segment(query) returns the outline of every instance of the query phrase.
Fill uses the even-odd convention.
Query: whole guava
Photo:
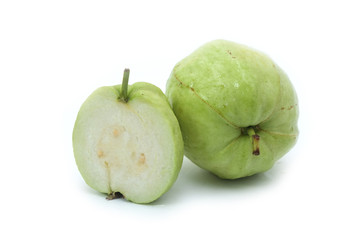
[[[215,40],[204,45],[183,60],[176,64],[168,80],[166,88],[166,94],[180,125],[185,146],[185,155],[198,166],[209,171],[222,178],[229,179],[234,179],[252,175],[269,169],[295,145],[299,133],[297,125],[299,112],[297,95],[286,74],[265,54],[243,45],[223,40]]]

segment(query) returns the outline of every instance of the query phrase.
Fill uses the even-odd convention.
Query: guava
[[[108,194],[109,199],[121,196],[130,201],[137,203],[148,203],[157,199],[170,189],[177,177],[183,161],[183,142],[179,124],[163,92],[157,87],[149,83],[139,82],[128,86],[129,70],[126,68],[122,85],[100,87],[91,94],[82,105],[78,114],[73,131],[73,150],[77,166],[83,178],[88,185],[99,192]]]
[[[272,59],[262,52],[234,42],[223,40],[215,40],[202,46],[176,64],[167,82],[166,94],[180,125],[184,142],[185,156],[200,167],[207,170],[224,179],[234,179],[253,175],[268,170],[295,145],[299,133],[297,125],[299,112],[298,99],[294,88],[287,75]]]

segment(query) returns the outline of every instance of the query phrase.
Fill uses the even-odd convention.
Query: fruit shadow
[[[222,179],[211,173],[198,167],[185,157],[182,169],[176,182],[169,192],[153,203],[153,205],[162,205],[173,204],[178,201],[181,201],[187,198],[200,198],[217,195],[226,194],[231,194],[234,192],[244,192],[255,191],[273,185],[280,177],[284,169],[281,162],[275,164],[273,168],[267,172],[256,174],[252,176],[232,180]]]

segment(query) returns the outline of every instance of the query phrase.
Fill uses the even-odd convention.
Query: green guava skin
[[[155,201],[171,188],[177,178],[183,162],[183,142],[179,124],[169,104],[168,100],[162,91],[157,87],[149,83],[143,82],[138,82],[128,86],[127,96],[127,103],[121,100],[122,85],[108,86],[100,87],[91,94],[82,105],[79,111],[75,124],[73,132],[73,149],[76,163],[81,174],[86,183],[92,188],[102,193],[109,194],[110,197],[116,193],[121,193],[124,198],[132,202],[139,203],[149,203]],[[117,185],[112,184],[107,178],[102,178],[98,176],[104,175],[104,171],[114,171],[114,174],[119,175],[116,168],[109,170],[104,170],[104,164],[100,163],[90,164],[90,160],[84,156],[84,152],[97,151],[93,149],[83,149],[91,144],[87,143],[91,137],[87,129],[89,126],[84,124],[90,119],[94,119],[94,121],[106,123],[106,119],[103,122],[99,113],[111,105],[125,106],[130,111],[135,112],[144,123],[146,128],[155,135],[163,134],[155,129],[151,129],[152,124],[150,116],[136,110],[134,106],[144,104],[148,107],[151,114],[156,115],[157,119],[161,119],[161,123],[165,130],[171,146],[173,146],[168,161],[171,165],[171,169],[159,169],[157,174],[160,179],[163,174],[169,176],[162,181],[161,186],[152,186],[143,190],[152,192],[146,195],[141,193],[132,193],[128,195]],[[125,165],[115,157],[109,164],[116,164],[123,166]],[[144,183],[152,185],[152,179],[144,179]],[[127,151],[132,151],[124,146],[118,146],[123,148]],[[136,186],[130,186],[131,193]],[[136,150],[139,146],[134,146]],[[117,111],[116,107],[113,111]],[[135,175],[134,179],[138,178]]]
[[[180,125],[184,142],[185,155],[198,166],[211,172],[223,179],[235,179],[266,171],[272,167],[276,161],[286,154],[295,145],[299,133],[297,125],[299,112],[297,95],[286,74],[267,55],[243,45],[224,40],[215,40],[202,46],[175,66],[168,80],[166,88],[166,94]],[[246,131],[252,128],[259,137],[259,156],[253,153],[254,147],[252,138]]]

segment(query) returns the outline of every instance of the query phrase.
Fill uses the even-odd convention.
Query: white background
[[[226,1],[186,1],[13,1],[0,2],[0,141],[0,201],[1,239],[136,239],[142,237],[149,239],[297,239],[359,239],[360,212],[359,101],[360,60],[359,7],[356,1]],[[186,157],[178,179],[169,192],[151,205],[139,205],[122,200],[106,201],[104,195],[96,193],[85,184],[78,172],[72,152],[71,134],[78,109],[87,96],[99,86],[120,84],[123,68],[131,68],[130,82],[145,81],[155,84],[163,90],[172,68],[176,63],[205,42],[218,38],[227,39],[248,45],[267,53],[287,72],[298,93],[300,108],[299,128],[301,132],[297,145],[268,172],[249,178],[233,181],[221,180],[195,166]]]

